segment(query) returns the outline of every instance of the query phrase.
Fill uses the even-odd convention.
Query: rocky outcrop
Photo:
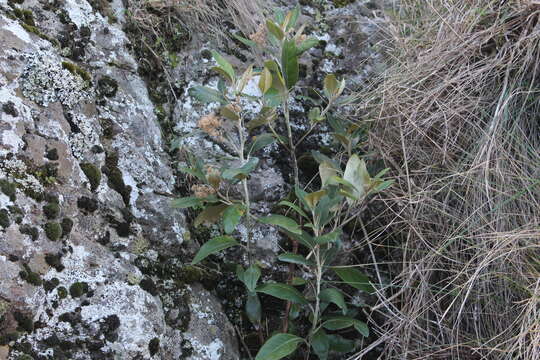
[[[147,272],[142,264],[159,263],[158,254],[178,258],[178,272],[182,271],[186,231],[183,213],[170,208],[168,195],[174,191],[175,179],[162,145],[161,131],[144,83],[137,73],[137,64],[128,50],[129,42],[119,25],[111,24],[85,1],[68,0],[50,5],[28,0],[19,6],[18,1],[0,2],[0,277],[0,358],[73,359],[180,359],[238,359],[235,335],[213,295],[199,286]],[[212,337],[205,332],[210,325],[214,329]]]

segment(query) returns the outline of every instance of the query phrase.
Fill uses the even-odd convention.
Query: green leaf
[[[199,206],[203,204],[203,202],[201,198],[196,198],[198,197],[190,196],[192,197],[187,197],[175,199],[171,201],[171,206],[174,208],[189,208]]]
[[[264,94],[264,98],[267,106],[270,107],[274,108],[280,105],[282,101],[282,97],[279,91],[275,88],[271,88]]]
[[[202,86],[195,86],[188,90],[189,95],[195,98],[203,103],[219,103],[223,105],[229,104],[228,102],[220,92],[214,89],[208,87]]]
[[[355,341],[346,339],[339,335],[331,334],[332,335],[328,335],[328,336],[330,343],[330,349],[337,352],[347,353],[353,351],[355,348]]]
[[[224,212],[223,215],[223,220],[224,230],[226,234],[231,234],[236,228],[242,216],[242,211],[243,209],[242,205],[237,204],[229,206]]]
[[[282,200],[284,201],[279,202],[278,205],[285,206],[286,206],[292,209],[305,218],[308,218],[308,215],[298,206],[288,201]]]
[[[233,68],[231,64],[221,55],[217,52],[216,51],[212,51],[212,55],[213,57],[219,65],[229,77],[231,81],[234,81],[235,77],[235,73]]]
[[[285,231],[285,232],[288,236],[297,241],[301,244],[305,246],[310,249],[314,248],[316,244],[315,241],[312,236],[305,231],[302,230],[300,234],[292,233],[293,232]]]
[[[322,327],[323,327],[329,330],[338,330],[350,327],[354,325],[355,319],[343,316],[344,317],[333,317],[326,320],[322,323]]]
[[[244,272],[243,277],[243,281],[246,287],[250,292],[254,292],[256,288],[258,280],[259,280],[261,275],[261,271],[259,267],[256,265],[252,265]]]
[[[260,75],[258,86],[260,90],[263,95],[271,88],[272,84],[272,75],[269,69],[265,67],[264,67]]]
[[[292,28],[294,28],[298,19],[300,12],[300,7],[298,3],[297,6],[289,13],[291,14],[288,22],[286,28],[287,31]]]
[[[244,165],[238,168],[225,169],[221,174],[222,178],[227,180],[240,179],[244,178],[256,168],[259,162],[259,159],[255,157],[251,157]]]
[[[339,89],[339,83],[336,78],[337,77],[333,74],[329,74],[325,77],[324,82],[324,91],[327,98],[331,98],[335,95],[336,95]]]
[[[260,300],[257,294],[249,291],[247,298],[245,306],[246,315],[252,324],[259,324],[262,316],[261,305]]]
[[[295,194],[298,200],[303,204],[304,208],[308,209],[310,208],[309,204],[306,199],[308,193],[299,187],[295,185]]]
[[[291,285],[295,286],[299,286],[304,285],[308,282],[304,279],[299,277],[293,277],[291,283]]]
[[[299,44],[296,50],[298,52],[296,52],[298,56],[302,55],[304,52],[318,45],[320,41],[318,39],[314,38],[308,38]]]
[[[255,47],[258,45],[254,41],[247,39],[241,36],[234,34],[230,34],[239,41],[243,43],[245,45],[249,47]]]
[[[266,217],[257,218],[259,222],[266,224],[278,226],[292,233],[301,234],[302,232],[299,225],[292,219],[288,217],[281,215],[277,215],[273,214]]]
[[[375,288],[371,285],[367,276],[356,269],[351,267],[345,268],[333,268],[334,272],[338,275],[340,279],[349,285],[357,289],[364,291],[368,293],[373,293]]]
[[[316,243],[321,244],[332,243],[338,240],[341,236],[343,232],[342,229],[337,229],[329,233],[316,237],[315,240]]]
[[[275,109],[271,107],[263,107],[261,110],[254,119],[249,122],[248,123],[246,127],[250,130],[250,131],[256,128],[267,124],[271,122],[276,118],[277,114]]]
[[[304,341],[303,339],[297,336],[291,334],[281,333],[273,336],[269,339],[264,344],[256,355],[255,360],[278,360],[283,358],[293,353],[296,349],[300,343]]]
[[[298,264],[309,266],[314,265],[303,256],[298,254],[290,253],[283,253],[278,256],[279,260],[284,262]]]
[[[227,207],[227,205],[223,204],[218,204],[220,205],[210,206],[206,207],[196,218],[193,223],[195,227],[197,227],[204,223],[208,223],[212,224],[218,222],[221,216]]]
[[[182,172],[186,173],[195,177],[201,181],[204,182],[207,180],[205,174],[200,170],[195,168],[185,167],[179,167],[179,170]]]
[[[281,65],[286,85],[288,89],[292,88],[297,82],[299,77],[299,69],[297,53],[297,49],[294,40],[285,40],[282,50]]]
[[[205,243],[200,249],[193,260],[191,265],[194,265],[198,263],[208,256],[219,252],[230,247],[235,246],[240,244],[236,240],[229,236],[218,236]]]
[[[252,143],[248,153],[250,154],[255,152],[271,144],[272,144],[276,141],[275,137],[271,134],[268,133],[264,133],[253,137],[255,138],[254,139],[253,143]]]
[[[346,167],[344,174],[343,179],[349,182],[355,186],[354,195],[358,201],[365,193],[365,186],[369,185],[370,181],[370,177],[367,169],[365,161],[360,159],[355,153],[348,161]],[[352,202],[348,199],[349,203]]]
[[[342,311],[344,315],[347,313],[347,307],[343,294],[340,290],[333,288],[326,288],[320,292],[319,297],[322,301],[330,303],[333,303],[339,307]]]
[[[332,178],[338,175],[338,171],[333,167],[331,163],[325,162],[324,162],[319,165],[319,173],[321,180],[322,187],[324,187],[328,184],[331,183]]]
[[[220,108],[220,114],[224,117],[232,121],[236,121],[239,119],[239,115],[234,111],[233,111],[229,105],[228,105]]]
[[[325,331],[321,328],[311,336],[311,345],[315,354],[317,355],[320,360],[327,360],[328,354],[330,347],[330,341]]]
[[[358,320],[355,320],[353,326],[354,324],[354,327],[359,333],[365,337],[369,337],[369,329],[366,323],[362,321]]]
[[[271,20],[269,18],[266,22],[267,28],[270,33],[277,39],[280,41],[283,40],[283,39],[285,35],[281,28],[275,23]]]
[[[275,297],[284,300],[290,301],[295,303],[304,304],[308,303],[304,297],[298,290],[291,286],[286,284],[278,283],[266,283],[256,288],[256,292],[261,292]]]

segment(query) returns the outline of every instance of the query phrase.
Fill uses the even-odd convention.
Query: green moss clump
[[[46,235],[49,240],[53,241],[57,241],[62,235],[62,228],[60,224],[55,222],[49,222],[44,225],[44,230]]]
[[[68,294],[68,290],[65,287],[61,286],[57,288],[57,293],[60,299],[62,299],[66,298]]]
[[[56,288],[59,284],[59,282],[58,278],[53,278],[50,280],[48,280],[43,283],[43,287],[45,291],[49,293],[50,292]]]
[[[160,343],[159,338],[156,337],[150,340],[148,347],[150,355],[153,356],[159,351],[159,347]]]
[[[50,254],[50,253],[45,255],[45,260],[48,265],[54,268],[59,272],[60,272],[65,268],[62,263],[61,260],[61,254]]]
[[[61,223],[62,231],[62,236],[67,236],[70,234],[73,227],[73,221],[69,218],[63,218]]]
[[[48,203],[47,205],[43,206],[43,212],[48,219],[53,219],[57,218],[60,212],[60,208],[58,204],[56,203]]]
[[[88,292],[88,284],[85,282],[75,282],[70,286],[69,291],[71,297],[76,298],[77,298]]]
[[[42,280],[39,274],[32,271],[28,265],[24,263],[24,266],[23,264],[24,270],[19,273],[20,277],[27,282],[35,286],[41,286],[42,284]]]
[[[126,185],[123,180],[123,176],[122,173],[118,167],[118,155],[114,153],[106,153],[105,168],[104,166],[103,171],[108,177],[108,185],[113,189],[121,195],[126,206],[129,206],[130,203],[131,187]]]
[[[52,161],[55,161],[59,159],[58,151],[56,148],[52,148],[46,152],[46,158]]]
[[[20,331],[32,332],[34,329],[34,325],[32,319],[28,316],[19,311],[15,311],[13,315],[18,324],[17,330]]]
[[[14,202],[16,199],[16,187],[15,183],[12,183],[4,179],[0,179],[0,191],[9,197],[10,201]]]
[[[0,346],[5,346],[9,344],[10,342],[15,341],[19,338],[19,333],[17,332],[10,332],[0,336]]]
[[[84,196],[83,196],[77,200],[77,205],[80,209],[85,211],[89,213],[92,213],[98,209],[98,201],[94,199]]]
[[[24,22],[26,24],[30,26],[35,26],[35,23],[32,11],[27,9],[15,8],[13,11],[14,15],[20,20]]]
[[[23,234],[30,236],[33,241],[35,241],[38,239],[39,235],[39,230],[35,227],[33,227],[27,224],[26,224],[19,227],[19,231]]]
[[[90,163],[81,163],[80,166],[85,175],[88,179],[91,187],[91,190],[94,191],[98,188],[101,180],[101,172],[99,168],[94,165]]]
[[[0,209],[0,227],[5,228],[9,227],[10,225],[9,213],[8,212],[6,209]]]
[[[50,42],[55,46],[59,46],[59,44],[58,40],[54,39],[43,33],[36,27],[25,23],[20,24],[26,31],[34,34],[45,40],[49,41]]]
[[[107,97],[114,97],[116,94],[118,89],[118,85],[117,81],[110,77],[106,75],[105,75],[98,80],[98,91],[100,95]]]
[[[62,61],[62,67],[68,70],[68,71],[74,75],[78,75],[79,76],[85,81],[87,81],[91,83],[92,78],[88,72],[77,65],[69,62],[64,61],[63,63]]]

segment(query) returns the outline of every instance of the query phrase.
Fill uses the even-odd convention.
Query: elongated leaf
[[[345,268],[333,268],[334,272],[346,283],[351,286],[357,289],[370,293],[374,292],[374,289],[370,283],[369,278],[358,270],[351,267]]]
[[[297,53],[297,49],[294,40],[286,40],[283,45],[282,51],[282,55],[281,59],[283,75],[285,80],[285,83],[288,89],[292,88],[297,82],[299,77],[299,69]]]
[[[221,174],[222,178],[227,180],[240,179],[244,178],[256,168],[259,162],[259,159],[255,157],[251,157],[244,165],[238,168],[226,169]]]
[[[274,108],[270,107],[263,107],[257,116],[247,124],[247,129],[252,130],[256,128],[267,124],[273,121],[277,116],[276,111]]]
[[[270,88],[264,95],[265,102],[266,106],[274,108],[280,105],[283,100],[283,98],[280,92],[275,88]]]
[[[296,50],[297,50],[297,55],[299,56],[305,52],[306,51],[318,45],[320,41],[318,39],[314,38],[308,38],[299,44]]]
[[[325,77],[324,82],[324,91],[327,98],[331,98],[336,95],[339,89],[340,84],[337,80],[334,74],[329,74]]]
[[[283,253],[278,256],[279,260],[284,262],[297,264],[309,266],[313,265],[313,263],[309,261],[303,256],[298,254],[290,253]]]
[[[247,69],[244,72],[241,77],[237,82],[237,87],[235,92],[239,94],[242,93],[245,87],[252,78],[253,76],[253,65],[249,65]]]
[[[243,281],[246,287],[250,292],[254,292],[256,288],[258,280],[259,280],[261,275],[261,271],[259,267],[256,265],[252,265],[244,272],[243,277]]]
[[[212,55],[213,57],[219,65],[229,76],[232,82],[235,78],[235,73],[233,68],[231,64],[221,55],[217,52],[216,51],[212,51]]]
[[[308,303],[304,297],[298,290],[291,286],[286,284],[278,283],[267,283],[257,287],[256,291],[270,295],[280,299],[290,301],[295,303],[304,304]]]
[[[359,320],[355,320],[353,326],[354,324],[354,327],[359,333],[365,337],[369,337],[369,329],[366,323]]]
[[[227,105],[220,108],[220,114],[224,117],[232,121],[236,121],[239,119],[239,115],[233,110],[231,105]]]
[[[203,203],[202,199],[195,197],[191,196],[193,197],[187,197],[175,199],[171,201],[171,206],[174,208],[189,208],[199,206],[203,204]]]
[[[272,144],[276,141],[275,137],[271,134],[267,133],[263,133],[254,137],[254,139],[251,145],[248,153],[250,154],[255,152],[271,144]]]
[[[213,68],[212,66],[212,70],[216,72],[222,76],[223,78],[231,83],[233,82],[233,80],[227,72],[222,68],[218,66],[214,66]]]
[[[278,226],[292,233],[301,234],[302,232],[299,225],[292,219],[288,217],[281,215],[277,215],[273,214],[266,217],[262,217],[257,220],[260,222],[266,224]]]
[[[328,319],[323,322],[322,326],[327,329],[330,330],[338,330],[350,327],[354,325],[355,319],[343,316],[344,317],[333,317]]]
[[[188,89],[189,95],[204,103],[219,103],[225,106],[228,102],[219,91],[208,87],[202,86],[196,86]]]
[[[343,178],[350,183],[354,185],[355,189],[354,194],[356,199],[360,199],[365,193],[365,186],[370,183],[370,178],[369,174],[367,170],[365,161],[360,159],[355,153],[348,161],[346,167]]]
[[[257,45],[258,44],[251,40],[250,40],[238,35],[234,34],[232,34],[232,36],[245,45],[249,47],[256,47]]]
[[[330,303],[333,303],[339,307],[342,311],[344,315],[347,313],[347,307],[343,294],[340,290],[333,288],[326,288],[320,292],[319,297],[322,301]]]
[[[259,79],[258,86],[262,94],[264,94],[271,88],[272,84],[272,75],[269,69],[265,67],[262,71]]]
[[[260,323],[262,313],[260,299],[256,293],[249,292],[247,298],[246,302],[245,307],[246,314],[251,323],[256,325]]]
[[[278,205],[285,206],[286,206],[292,209],[305,218],[308,218],[308,215],[298,206],[288,201],[282,200],[284,201],[279,202]]]
[[[228,205],[222,204],[218,204],[220,205],[210,206],[206,207],[196,218],[193,223],[195,227],[199,226],[204,223],[212,224],[218,222]]]
[[[269,18],[266,22],[267,28],[270,33],[278,40],[280,41],[283,40],[283,39],[285,35],[282,29],[275,23],[271,20]]]
[[[315,208],[320,200],[327,194],[327,190],[320,190],[306,195],[305,199],[311,209]]]
[[[239,244],[235,239],[229,236],[218,236],[205,243],[200,249],[192,262],[192,266],[198,263],[208,256],[219,252],[230,247],[235,246]]]
[[[316,237],[315,240],[318,244],[321,244],[332,243],[338,240],[341,236],[343,232],[342,229],[339,228],[329,233]]]
[[[339,335],[331,334],[328,336],[330,343],[330,349],[334,351],[345,353],[352,352],[355,348],[355,344],[353,340],[348,340]]]
[[[302,230],[300,234],[292,233],[288,231],[285,231],[286,234],[293,239],[297,241],[301,244],[305,246],[310,249],[314,248],[316,244],[315,241],[312,236],[305,231]]]
[[[321,328],[311,336],[311,345],[315,354],[317,355],[320,360],[325,360],[328,358],[328,354],[330,347],[330,341],[325,331]]]
[[[268,339],[256,355],[255,360],[278,360],[283,358],[293,353],[296,349],[300,343],[304,341],[303,339],[297,336],[291,334],[281,333],[282,334],[277,334]]]
[[[307,282],[308,281],[304,279],[299,277],[293,277],[291,283],[291,285],[296,286],[298,286],[305,285]]]
[[[206,177],[204,173],[200,170],[195,168],[185,167],[179,167],[179,170],[182,172],[186,173],[195,177],[199,179],[200,181],[205,182],[206,182]]]
[[[321,179],[321,183],[323,187],[330,183],[331,183],[332,178],[338,175],[338,171],[331,165],[333,164],[326,162],[324,162],[319,165],[319,174]]]
[[[226,234],[231,234],[236,228],[242,216],[242,211],[243,209],[241,205],[234,205],[227,207],[223,214],[223,220],[224,230]]]
[[[288,31],[290,29],[295,27],[300,13],[300,6],[298,3],[297,6],[289,13],[291,14],[288,23],[287,21],[286,30]]]

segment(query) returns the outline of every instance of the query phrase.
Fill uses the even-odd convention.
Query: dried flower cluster
[[[191,191],[192,191],[194,196],[198,198],[205,198],[212,195],[216,193],[216,190],[210,186],[203,184],[196,184],[191,187]]]
[[[264,45],[266,41],[266,25],[262,22],[258,27],[257,31],[248,36],[250,37],[249,38],[260,46]]]
[[[199,128],[212,137],[222,140],[221,130],[222,126],[222,122],[219,116],[214,113],[209,114],[204,116],[199,119],[198,124]]]

